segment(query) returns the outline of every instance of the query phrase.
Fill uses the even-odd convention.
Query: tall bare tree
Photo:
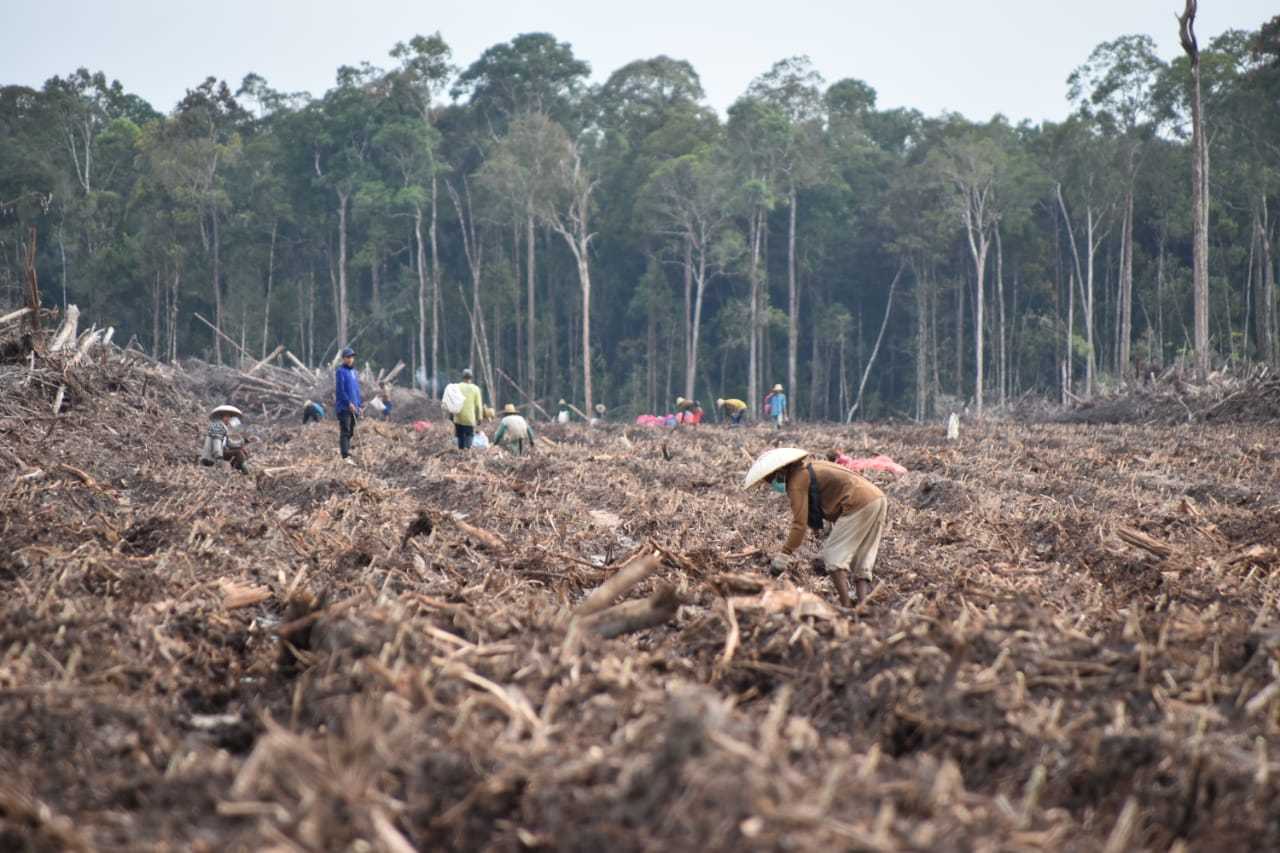
[[[597,183],[584,164],[582,146],[562,131],[553,149],[557,155],[554,189],[538,206],[539,216],[556,234],[561,236],[574,258],[578,274],[582,300],[581,313],[583,388],[586,411],[591,411],[593,407],[590,306],[591,301],[590,254],[591,241],[595,236],[590,227],[592,200]]]
[[[491,195],[502,200],[509,209],[509,214],[524,231],[527,326],[525,365],[528,393],[537,395],[536,282],[535,228],[539,207],[554,191],[559,169],[559,150],[564,141],[564,130],[543,113],[534,112],[517,116],[511,122],[507,133],[491,151],[478,176],[482,184]]]
[[[993,141],[978,136],[948,142],[932,159],[938,175],[951,191],[953,207],[963,226],[975,273],[976,290],[974,306],[975,400],[977,415],[982,415],[984,392],[984,329],[985,281],[988,256],[994,239],[993,233],[999,218],[995,194],[997,180],[1003,166],[1004,154]]]
[[[679,242],[686,256],[683,265],[693,289],[691,314],[686,320],[686,358],[683,394],[694,399],[703,308],[708,283],[727,269],[744,252],[741,235],[726,229],[731,218],[734,187],[730,170],[722,152],[708,149],[668,161],[655,171],[644,191],[647,204],[660,230]]]
[[[1193,290],[1194,339],[1197,372],[1202,380],[1208,374],[1210,366],[1209,335],[1208,251],[1209,155],[1202,112],[1200,54],[1194,28],[1198,0],[1186,0],[1183,14],[1177,16],[1181,44],[1189,59],[1191,71],[1190,98],[1192,123],[1192,160]]]

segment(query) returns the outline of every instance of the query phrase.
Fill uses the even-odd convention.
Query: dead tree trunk
[[[1263,271],[1258,280],[1263,294],[1258,307],[1262,323],[1260,341],[1267,363],[1274,364],[1276,358],[1275,283],[1275,265],[1272,250],[1271,230],[1268,215],[1267,198],[1264,192],[1261,199],[1260,214],[1256,222],[1256,231],[1260,246],[1260,263]]]
[[[215,206],[211,210],[212,260],[212,287],[215,311],[214,318],[216,329],[221,330],[223,326],[223,310],[221,288],[220,233],[219,217]],[[221,339],[215,334],[214,344],[215,363],[222,365]]]
[[[915,383],[915,418],[917,423],[922,423],[926,415],[928,375],[927,353],[928,349],[928,297],[925,277],[922,270],[923,263],[916,261],[912,263],[915,281],[916,333]]]
[[[339,247],[337,269],[337,291],[336,295],[337,333],[339,347],[348,346],[348,300],[347,261],[348,245],[347,222],[348,206],[350,195],[347,190],[340,190],[336,192],[338,197],[339,239]]]
[[[161,270],[157,268],[152,289],[152,334],[151,357],[159,360],[159,350],[161,339],[161,309],[164,297],[164,290],[161,278]]]
[[[1209,160],[1202,113],[1200,52],[1194,30],[1194,23],[1197,10],[1197,0],[1186,0],[1183,14],[1178,16],[1180,42],[1190,61],[1191,81],[1189,96],[1192,118],[1192,201],[1193,249],[1194,340],[1197,372],[1201,381],[1207,376],[1210,366],[1209,335],[1208,252]]]
[[[750,262],[749,349],[748,382],[748,399],[750,403],[748,410],[752,419],[756,416],[756,400],[760,399],[760,331],[760,272],[762,233],[764,229],[764,212],[762,207],[757,207],[752,213],[750,223],[751,258]]]
[[[851,422],[862,401],[864,390],[866,384],[882,343],[893,303],[893,299],[896,288],[905,267],[905,260],[901,262],[889,289],[886,307],[881,326],[871,354],[866,363],[860,382],[856,398],[846,417],[846,423]]]
[[[437,378],[439,374],[439,343],[441,296],[441,280],[438,250],[437,230],[438,216],[438,178],[432,173],[431,196],[431,218],[429,228],[431,255],[432,316],[431,323],[431,366],[430,389],[433,396],[437,395],[440,390],[437,386]]]
[[[525,266],[527,307],[526,328],[526,358],[527,388],[536,399],[537,392],[536,349],[535,238],[535,216],[530,210],[526,215],[525,228],[526,255]]]
[[[788,393],[793,393],[797,386],[798,364],[798,340],[799,296],[796,275],[796,236],[797,192],[794,183],[790,186],[789,199],[788,250],[788,363]],[[798,405],[790,405],[792,412],[798,412]]]
[[[1125,210],[1121,237],[1120,306],[1119,335],[1117,359],[1118,372],[1121,380],[1127,380],[1132,374],[1131,353],[1133,289],[1133,235],[1134,193],[1131,180],[1125,198]]]
[[[1006,335],[1006,313],[1003,283],[1003,264],[1002,241],[998,221],[994,230],[996,249],[996,293],[998,306],[998,359],[997,380],[999,388],[999,400],[1001,405],[1006,404],[1008,389],[1008,369]]]
[[[168,328],[168,355],[167,360],[171,363],[176,363],[178,351],[178,336],[177,332],[179,311],[181,276],[181,262],[175,260],[170,290]]]
[[[418,357],[423,366],[423,374],[427,372],[425,367],[427,350],[426,341],[427,334],[428,292],[428,275],[426,267],[426,252],[423,235],[423,210],[421,204],[415,204],[414,217],[414,233],[416,248],[416,260],[418,283],[417,301],[418,313],[417,346]]]
[[[685,372],[683,394],[689,399],[694,399],[694,347],[693,340],[694,334],[692,310],[693,275],[693,239],[691,235],[686,235],[684,241],[684,251],[682,264],[683,274],[684,319],[683,332],[683,341],[685,365]]]
[[[278,231],[278,220],[273,220],[270,235],[267,276],[263,315],[262,350],[262,356],[265,357],[267,351],[269,335],[270,313],[274,274],[274,262]]]

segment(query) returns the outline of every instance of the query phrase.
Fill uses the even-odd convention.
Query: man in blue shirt
[[[351,465],[356,464],[350,457],[350,444],[354,431],[356,419],[362,412],[362,401],[358,377],[354,368],[355,351],[350,347],[345,347],[341,354],[342,362],[335,372],[335,411],[340,427],[340,454],[345,463]]]

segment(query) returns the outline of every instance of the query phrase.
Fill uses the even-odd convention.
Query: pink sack
[[[854,459],[843,453],[839,453],[836,458],[835,463],[853,471],[858,472],[869,470],[883,471],[900,477],[908,473],[906,469],[887,456],[879,455],[869,458]]]
[[[418,420],[413,423],[413,428],[416,432],[421,433],[431,428],[431,423],[423,420]]]

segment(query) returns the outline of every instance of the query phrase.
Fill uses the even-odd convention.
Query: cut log
[[[198,312],[193,312],[194,316],[211,329],[217,335],[223,340],[227,342],[247,360],[252,360],[252,356],[248,353],[235,341],[226,335],[211,322],[204,317]]]
[[[49,347],[50,352],[60,351],[76,338],[78,328],[79,310],[76,305],[68,305],[62,325],[59,329]]]
[[[29,306],[25,308],[22,308],[0,317],[0,326],[2,326],[22,318],[33,311]]]
[[[552,419],[550,414],[533,398],[506,373],[501,368],[497,368],[497,372],[511,384],[519,394],[525,398],[527,402],[543,414],[548,420]]]
[[[278,345],[269,355],[258,362],[246,371],[243,372],[248,376],[253,374],[268,364],[281,354],[284,350],[284,345]]]
[[[395,367],[392,370],[379,380],[379,384],[391,383],[395,378],[406,366],[403,361],[399,361]]]
[[[604,610],[613,602],[653,573],[661,564],[659,556],[655,553],[648,553],[637,557],[626,564],[591,593],[574,612],[575,617],[582,618]]]
[[[225,610],[233,610],[258,604],[272,597],[272,591],[267,587],[248,583],[229,580],[224,580],[221,584],[223,594],[222,605]]]
[[[466,523],[457,519],[456,526],[482,546],[490,550],[499,551],[507,549],[507,545],[500,537],[490,532]]]
[[[1136,547],[1162,559],[1170,556],[1173,552],[1173,547],[1133,528],[1121,526],[1116,528],[1116,535],[1123,541],[1132,546]]]
[[[679,606],[679,599],[673,587],[668,584],[662,584],[649,599],[625,602],[587,617],[575,620],[578,632],[591,632],[606,639],[664,624],[674,618]]]

